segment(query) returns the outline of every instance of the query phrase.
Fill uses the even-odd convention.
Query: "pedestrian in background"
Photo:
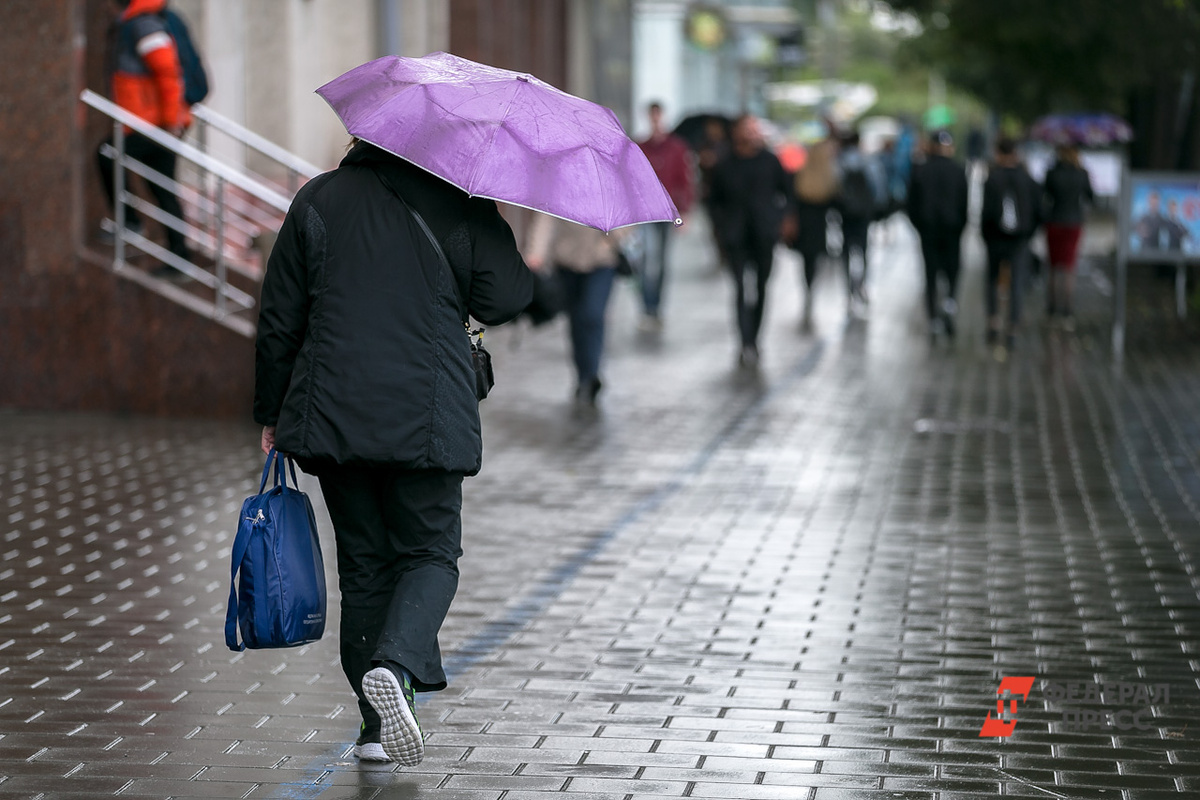
[[[728,123],[724,118],[710,117],[705,120],[703,128],[703,139],[696,149],[697,164],[700,178],[698,195],[708,219],[714,247],[717,253],[718,270],[726,260],[716,229],[716,214],[712,202],[712,179],[716,166],[728,157],[731,149],[728,132]]]
[[[852,131],[843,138],[838,158],[838,188],[835,204],[841,218],[842,236],[842,258],[848,285],[848,307],[853,314],[865,314],[868,298],[865,286],[867,278],[869,257],[868,246],[871,223],[883,212],[887,204],[886,176],[881,161],[869,158],[861,151],[861,140],[858,131]]]
[[[622,232],[605,233],[590,227],[544,215],[538,215],[531,226],[526,256],[529,266],[544,273],[552,270],[560,283],[566,312],[568,316],[571,347],[577,382],[574,396],[577,404],[584,407],[594,407],[602,385],[600,374],[604,347],[607,309],[615,278]]]
[[[813,288],[820,261],[828,254],[827,232],[828,228],[828,215],[837,192],[837,145],[833,137],[827,137],[809,147],[805,165],[797,174],[794,181],[796,232],[794,240],[790,243],[802,258],[802,275],[805,286],[802,326],[806,329],[810,328],[813,303]]]
[[[1094,196],[1088,173],[1080,164],[1078,149],[1072,145],[1061,145],[1056,150],[1056,162],[1047,173],[1043,185],[1043,194],[1045,202],[1045,231],[1051,271],[1047,289],[1047,313],[1052,323],[1058,321],[1066,330],[1074,330],[1073,303],[1074,278],[1085,213],[1085,206],[1093,202]]]
[[[650,103],[647,111],[652,130],[648,138],[638,143],[675,205],[681,217],[690,210],[694,195],[692,162],[687,143],[663,128],[663,109],[660,103]],[[639,232],[645,245],[640,278],[642,287],[643,315],[640,326],[644,331],[655,332],[662,328],[661,306],[668,265],[669,245],[675,227],[673,222],[656,222],[640,226]]]
[[[1002,137],[997,143],[994,161],[984,186],[980,223],[987,250],[986,305],[989,322],[987,336],[988,344],[998,345],[997,356],[1003,359],[1013,347],[1020,323],[1023,295],[1029,269],[1030,252],[1029,243],[1038,225],[1041,189],[1025,168],[1016,149],[1016,144],[1010,137]],[[1006,281],[1009,292],[1008,323],[1007,330],[999,314],[999,290]],[[999,348],[1000,336],[1004,333],[1004,346]]]
[[[758,367],[759,359],[758,339],[764,315],[767,287],[772,268],[774,247],[780,240],[782,222],[791,202],[792,191],[791,182],[777,157],[766,147],[759,122],[753,115],[743,115],[734,123],[731,155],[714,168],[711,197],[717,235],[726,258],[726,264],[735,282],[736,300],[736,316],[741,345],[738,364],[750,368]]]
[[[180,138],[191,123],[191,114],[184,95],[184,80],[178,51],[164,16],[167,0],[115,0],[119,14],[110,29],[108,69],[112,100],[115,104]],[[176,171],[176,153],[140,133],[126,128],[124,139],[125,154],[173,181]],[[176,194],[169,188],[147,180],[151,193],[162,210],[173,218],[183,220],[183,209]],[[97,152],[98,165],[103,188],[110,208],[115,209],[113,158]],[[170,252],[186,261],[191,258],[184,234],[170,226],[164,226]],[[142,233],[140,214],[128,204],[124,211],[126,228],[133,233]],[[174,277],[180,274],[173,266],[161,265],[151,273],[158,277]],[[103,144],[114,146],[111,135]],[[126,187],[131,173],[126,170]]]
[[[335,170],[312,179],[300,189],[284,221],[265,271],[257,333],[254,417],[263,427],[261,446],[295,456],[302,469],[318,477],[335,531],[341,605],[340,650],[342,669],[358,698],[363,722],[355,751],[360,759],[415,764],[424,756],[423,736],[415,714],[414,692],[438,691],[447,687],[437,637],[458,584],[463,477],[480,471],[482,447],[475,374],[462,312],[488,325],[502,324],[520,313],[532,299],[533,280],[494,201],[472,197],[447,182],[372,145],[358,141]],[[436,239],[450,265],[441,261],[429,236]]]
[[[957,289],[961,255],[961,238],[968,219],[968,189],[965,169],[954,157],[954,141],[947,131],[937,131],[929,137],[924,160],[913,168],[907,196],[907,213],[920,238],[925,276],[925,301],[931,337],[935,338],[944,332],[953,338],[956,331]],[[945,297],[939,303],[939,278],[944,278],[946,285]]]

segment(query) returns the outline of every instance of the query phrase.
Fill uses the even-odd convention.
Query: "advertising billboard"
[[[1145,173],[1129,173],[1128,202],[1122,234],[1125,252],[1130,260],[1189,261],[1200,258],[1200,175],[1191,174]]]

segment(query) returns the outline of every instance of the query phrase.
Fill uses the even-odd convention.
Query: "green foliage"
[[[869,5],[860,3],[841,3],[838,27],[831,40],[821,28],[810,26],[808,33],[810,57],[804,68],[793,69],[783,76],[785,80],[815,81],[825,77],[822,69],[832,65],[836,80],[870,84],[878,91],[879,99],[867,115],[884,115],[919,119],[929,106],[929,87],[935,61],[926,57],[899,32],[882,30],[872,24]],[[956,110],[960,123],[982,122],[985,108],[970,91],[950,86],[946,98],[946,103]],[[816,17],[816,3],[812,0],[798,0],[797,5],[804,18],[811,21]],[[795,119],[801,115],[782,104],[773,110],[773,116],[782,119]]]
[[[1195,0],[892,0],[891,6],[919,14],[925,24],[925,33],[909,44],[907,58],[941,67],[951,81],[978,94],[992,107],[1028,120],[1054,110],[1090,109],[1123,112],[1130,90],[1195,67],[1200,33],[1200,3]],[[942,15],[943,28],[935,24],[935,15]]]

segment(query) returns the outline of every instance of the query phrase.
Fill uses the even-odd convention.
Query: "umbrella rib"
[[[486,160],[489,153],[493,146],[497,133],[506,120],[511,109],[517,92],[520,87],[514,87],[511,93],[504,111],[499,120],[494,126],[490,137],[482,152],[481,156],[477,161],[474,169],[468,182],[469,186],[466,190],[469,194],[474,194],[474,188],[476,179]]]

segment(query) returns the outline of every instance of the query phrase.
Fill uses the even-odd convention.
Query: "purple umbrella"
[[[564,92],[529,75],[499,69],[440,52],[420,58],[385,56],[350,70],[317,90],[343,121],[349,133],[409,161],[472,194],[529,208],[606,231],[637,223],[661,221],[681,222],[677,210],[639,147],[628,138],[613,111]]]

